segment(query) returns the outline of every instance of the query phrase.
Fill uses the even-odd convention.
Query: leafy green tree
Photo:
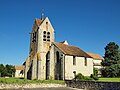
[[[13,77],[15,72],[15,67],[11,65],[6,64],[8,65],[5,66],[6,68],[7,73],[6,76]]]
[[[120,59],[119,47],[115,42],[111,42],[108,44],[107,45],[105,48],[105,54],[104,59],[106,60],[103,60],[101,64],[105,67],[102,69],[102,75],[105,77],[119,77],[120,75],[117,73],[119,73]]]
[[[0,77],[3,77],[4,76],[6,72],[5,68],[3,64],[0,64]]]

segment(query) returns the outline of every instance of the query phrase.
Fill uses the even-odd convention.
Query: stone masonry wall
[[[66,85],[69,87],[77,88],[87,90],[120,90],[120,82],[100,82],[96,81],[98,82],[94,81],[72,81],[68,80],[70,81],[66,80]]]

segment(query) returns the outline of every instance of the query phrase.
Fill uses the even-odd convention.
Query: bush
[[[98,80],[99,78],[93,74],[90,75],[92,76],[84,76],[80,73],[78,73],[75,77],[74,79],[77,80]]]
[[[78,73],[75,77],[75,79],[79,80],[83,80],[84,78],[84,76],[80,73]]]
[[[94,79],[88,76],[84,76],[84,80],[92,80]]]
[[[90,78],[93,78],[94,80],[98,80],[100,79],[96,76],[92,74],[91,74]]]

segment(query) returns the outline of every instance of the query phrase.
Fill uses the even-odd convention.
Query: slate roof
[[[97,54],[87,52],[88,55],[95,59],[102,60],[104,60],[104,58]]]
[[[24,70],[25,68],[25,66],[15,66],[15,69],[18,70]]]
[[[66,55],[77,56],[82,57],[86,57],[91,58],[91,56],[90,56],[85,52],[79,48],[74,46],[63,44],[64,43],[53,42],[54,45],[58,48]]]

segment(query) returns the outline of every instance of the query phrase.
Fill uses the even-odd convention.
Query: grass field
[[[120,78],[99,78],[98,82],[99,81],[108,82],[120,82]]]
[[[13,83],[21,83],[19,84],[26,83],[53,83],[64,84],[64,81],[62,80],[29,80],[25,79],[13,78],[0,78],[0,83],[12,84]],[[99,78],[98,82],[99,81],[106,82],[120,82],[120,78]]]
[[[9,84],[14,83],[53,83],[64,84],[64,81],[62,80],[29,80],[25,79],[13,78],[0,78],[0,83],[5,83]]]

